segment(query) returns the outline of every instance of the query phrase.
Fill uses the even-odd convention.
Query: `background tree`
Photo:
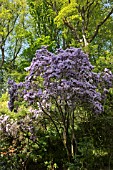
[[[0,87],[4,92],[5,85],[7,80],[7,76],[12,73],[17,66],[15,66],[15,61],[16,59],[20,54],[23,48],[23,43],[25,46],[26,40],[25,42],[25,37],[29,35],[28,34],[26,28],[28,28],[27,22],[26,11],[26,5],[27,5],[25,0],[19,1],[11,1],[7,0],[3,1],[1,0],[0,5],[0,12],[1,10],[0,17],[1,22],[0,29],[0,79],[1,79],[0,83]]]
[[[82,47],[86,46],[94,40],[98,35],[101,31],[101,28],[103,28],[105,23],[110,19],[112,20],[111,14],[113,13],[113,8],[112,3],[108,3],[107,1],[89,1],[87,0],[83,2],[81,1],[75,1],[71,0],[73,1],[67,1],[67,4],[65,1],[61,8],[58,14],[55,19],[56,22],[58,26],[62,25],[66,26],[71,32],[76,42],[80,43]],[[104,9],[104,13],[103,11]],[[109,27],[108,28],[109,30]]]
[[[25,21],[26,13],[25,9],[26,7],[26,3],[24,0],[22,1],[14,1],[10,2],[9,0],[4,0],[6,1],[1,1],[0,9],[1,13],[0,15],[1,21],[0,34],[0,38],[1,44],[0,42],[1,52],[1,69],[5,61],[7,61],[7,57],[10,61],[12,60],[14,61],[20,51],[20,50],[22,47],[22,42],[24,37],[22,35],[23,30],[25,30]]]
[[[73,46],[80,47],[88,53],[90,58],[94,65],[95,63],[96,65],[96,59],[101,56],[104,56],[105,49],[109,51],[111,49],[112,52],[112,24],[113,20],[112,16],[113,10],[113,5],[111,1],[89,1],[85,0],[84,2],[80,1],[73,1],[75,0],[69,1],[67,0],[63,1],[57,0],[59,1],[52,1],[48,0],[44,1],[43,0],[33,1],[28,0],[30,8],[31,14],[37,24],[37,25],[33,26],[36,28],[38,35],[42,34],[50,36],[55,42],[57,48],[58,46],[63,47],[63,49],[68,48],[66,47]],[[44,13],[42,17],[42,15],[44,8],[46,12],[47,10],[47,14]],[[44,25],[45,23],[46,27]],[[42,30],[41,28],[42,25]]]

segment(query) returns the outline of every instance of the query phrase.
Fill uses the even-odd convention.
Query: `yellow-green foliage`
[[[11,117],[12,118],[17,119],[18,117],[22,117],[26,115],[27,114],[29,114],[29,109],[24,106],[24,104],[23,104],[18,108],[18,112],[16,113],[12,111],[12,113],[8,108],[8,95],[6,92],[5,95],[4,93],[0,99],[0,115],[7,115]]]
[[[113,72],[113,58],[112,54],[111,54],[107,51],[105,51],[105,56],[101,56],[97,59],[96,63],[98,68],[100,68],[98,69],[104,71],[101,69],[108,68]]]
[[[0,3],[1,3],[0,8],[0,16],[1,22],[0,31],[0,35],[4,37],[6,36],[6,37],[8,36],[8,32],[10,32],[10,29],[11,31],[14,25],[16,20],[20,14],[24,14],[25,12],[26,11],[22,9],[25,9],[26,5],[26,1],[25,0],[19,1],[21,0],[14,0],[14,3],[13,1],[5,0],[1,0]],[[21,18],[20,18],[21,20],[23,19]]]
[[[7,101],[3,101],[2,103],[0,100],[0,115],[3,114],[9,114],[10,111],[9,110],[7,106]]]
[[[55,21],[57,25],[58,26],[62,25],[64,19],[69,20],[67,21],[79,20],[82,18],[78,15],[77,10],[76,6],[77,8],[77,3],[76,2],[72,0],[71,3],[66,4],[65,2],[65,6],[61,9],[59,13],[55,19]]]
[[[9,110],[7,104],[8,98],[8,94],[6,93],[5,95],[4,93],[0,99],[0,115],[3,114],[9,114]]]

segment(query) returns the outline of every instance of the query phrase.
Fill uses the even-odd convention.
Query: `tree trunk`
[[[71,155],[69,146],[68,141],[68,133],[65,127],[64,126],[63,137],[63,143],[66,150],[67,155],[69,163],[70,161],[71,163]]]
[[[2,45],[1,47],[2,59],[1,60],[0,67],[1,69],[4,63],[5,56],[4,51],[4,47]]]
[[[72,118],[72,122],[71,126],[72,128],[72,132],[71,137],[72,135],[71,142],[71,155],[73,159],[74,159],[74,158],[77,153],[77,143],[75,135],[74,124],[74,111],[73,109]]]

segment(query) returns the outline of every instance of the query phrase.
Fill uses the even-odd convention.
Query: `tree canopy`
[[[74,170],[113,169],[113,139],[112,135],[113,131],[113,31],[112,27],[113,23],[113,4],[112,0],[25,0],[0,0],[0,134],[1,138],[0,145],[0,169],[4,170],[27,170],[42,170],[51,170],[55,169],[70,170]]]

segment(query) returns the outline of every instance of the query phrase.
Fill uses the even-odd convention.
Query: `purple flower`
[[[60,99],[61,107],[65,107],[64,100],[67,104],[69,110],[73,109],[70,107],[76,108],[77,104],[84,106],[87,102],[87,107],[94,109],[92,110],[99,113],[103,111],[102,100],[102,93],[105,94],[102,89],[109,89],[113,84],[113,74],[106,68],[103,73],[95,73],[91,70],[94,68],[89,61],[88,57],[81,49],[72,47],[65,50],[61,49],[58,49],[55,54],[48,51],[44,46],[43,48],[36,51],[36,55],[32,61],[30,66],[28,69],[30,74],[26,78],[24,83],[15,84],[13,80],[7,80],[10,86],[9,90],[10,96],[10,101],[9,105],[10,111],[14,106],[14,101],[17,100],[17,96],[20,95],[21,97],[32,105],[33,105],[40,101],[41,103],[43,100],[46,102],[45,107],[50,106],[54,100],[59,101]],[[18,95],[14,95],[15,92]],[[39,105],[38,109],[41,107]]]

